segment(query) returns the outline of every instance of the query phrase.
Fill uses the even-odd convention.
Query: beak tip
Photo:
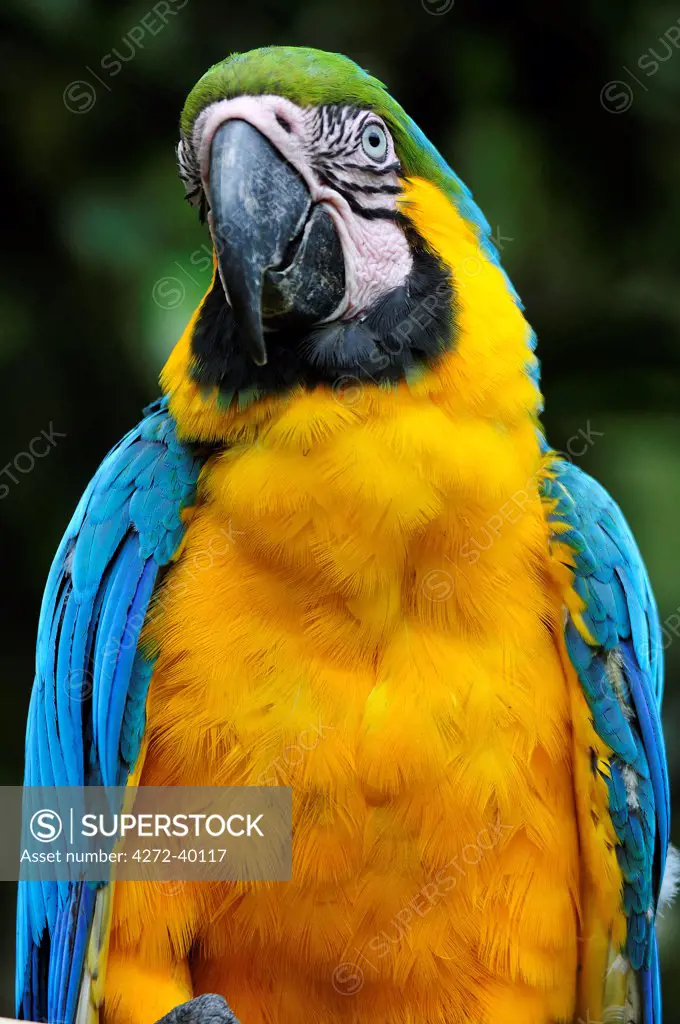
[[[250,323],[250,331],[246,328],[241,335],[244,348],[252,362],[257,366],[263,366],[267,364],[267,353],[265,341],[262,332],[261,323]]]

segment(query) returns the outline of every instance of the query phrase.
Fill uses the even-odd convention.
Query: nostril
[[[286,132],[291,133],[292,131],[292,126],[288,119],[276,112],[275,117],[277,122]]]

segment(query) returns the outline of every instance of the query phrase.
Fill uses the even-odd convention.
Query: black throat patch
[[[257,367],[240,348],[237,327],[218,275],[200,310],[191,341],[192,361],[191,378],[202,387],[219,389],[219,404],[229,406],[234,400],[242,408],[262,395],[282,393],[297,385],[312,388],[320,384],[339,386],[348,381],[355,380],[385,384],[398,381],[427,368],[455,343],[457,309],[454,284],[450,272],[413,229],[408,227],[407,232],[413,255],[413,267],[404,284],[388,292],[360,317],[332,322],[299,332],[292,328],[266,333],[268,363]]]

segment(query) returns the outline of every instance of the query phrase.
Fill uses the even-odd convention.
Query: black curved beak
[[[268,362],[263,327],[285,326],[296,320],[312,323],[328,318],[341,303],[345,290],[344,260],[341,243],[331,218],[321,207],[313,207],[309,190],[299,173],[288,163],[259,131],[244,120],[229,120],[220,126],[213,137],[210,155],[210,224],[221,281],[237,322],[239,341],[258,366]]]

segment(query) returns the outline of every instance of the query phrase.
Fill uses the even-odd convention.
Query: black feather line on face
[[[449,271],[427,247],[410,225],[407,231],[413,254],[413,268],[404,284],[385,294],[364,314],[356,318],[331,322],[297,334],[290,329],[266,333],[268,361],[263,367],[255,366],[238,344],[238,330],[218,276],[203,304],[192,335],[192,377],[202,388],[219,388],[219,402],[226,407],[235,402],[244,407],[261,395],[284,393],[297,385],[312,388],[318,385],[340,386],[349,379],[381,384],[398,381],[433,364],[440,355],[455,344],[456,310],[455,288]]]
[[[394,172],[401,173],[401,165],[398,160],[384,166],[378,167],[350,162],[343,163],[343,169],[357,170],[374,175],[385,175]]]
[[[350,191],[341,187],[326,174],[317,169],[317,176],[320,182],[328,187],[333,188],[335,192],[343,197],[352,211],[366,220],[385,219],[392,220],[406,228],[409,220],[398,210],[382,207],[367,208],[360,204]]]
[[[350,192],[359,192],[368,195],[399,195],[403,190],[401,185],[384,184],[382,185],[366,185],[340,178],[339,176],[327,167],[321,170],[315,165],[315,169],[320,180],[325,181],[326,184],[338,190],[342,188]],[[339,171],[343,169],[343,165],[340,165]]]

